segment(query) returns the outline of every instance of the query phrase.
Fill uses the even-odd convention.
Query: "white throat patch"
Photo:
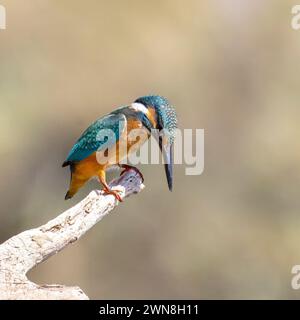
[[[145,114],[146,115],[148,115],[148,109],[141,103],[132,103],[131,106],[132,109],[138,112],[141,112]]]

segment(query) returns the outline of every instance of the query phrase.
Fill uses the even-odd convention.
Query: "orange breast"
[[[157,126],[156,115],[156,111],[154,107],[148,107],[148,117],[154,128],[158,127]]]
[[[141,129],[143,127],[142,123],[139,119],[129,118],[127,122],[127,131],[129,132],[133,129]]]
[[[141,121],[137,119],[129,119],[127,125],[127,137],[122,138],[127,140],[127,152],[128,154],[134,152],[140,148],[145,141],[149,138],[149,134],[147,130],[143,127],[143,125]]]
[[[113,165],[117,164],[125,158],[130,153],[134,152],[139,149],[144,142],[149,138],[148,132],[144,129],[142,124],[140,120],[136,119],[128,119],[127,124],[127,130],[125,129],[123,133],[120,137],[120,140],[113,146],[108,150],[104,150],[94,153],[85,159],[76,164],[75,172],[76,170],[76,176],[77,176],[83,179],[88,179],[94,176],[98,176],[99,171],[104,170]],[[135,129],[138,131],[131,131]]]
[[[88,179],[92,177],[97,175],[99,171],[105,168],[105,165],[101,164],[97,161],[96,152],[76,164],[75,172],[77,177],[80,178],[84,179]]]

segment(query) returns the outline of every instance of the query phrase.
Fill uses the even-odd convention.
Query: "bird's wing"
[[[103,117],[94,122],[92,125],[87,128],[78,140],[74,145],[69,154],[66,160],[63,165],[64,166],[74,162],[80,161],[86,158],[96,151],[101,151],[102,149],[111,147],[119,138],[124,131],[126,127],[126,118],[124,114],[120,113],[114,113]],[[114,133],[114,137],[110,136]]]

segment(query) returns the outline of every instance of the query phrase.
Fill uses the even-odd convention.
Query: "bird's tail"
[[[71,163],[70,168],[71,173],[70,184],[69,189],[65,196],[65,200],[71,199],[86,182],[89,179],[83,179],[76,174],[75,169],[75,165]]]
[[[73,175],[75,168],[76,167],[72,164],[65,162],[64,162],[62,166],[64,167],[68,165],[70,165],[70,182],[69,189],[66,194],[65,196],[65,200],[71,199],[75,194],[74,190],[72,190],[73,179]]]
[[[71,199],[75,194],[76,192],[75,193],[70,190],[69,189],[65,196],[65,200]]]

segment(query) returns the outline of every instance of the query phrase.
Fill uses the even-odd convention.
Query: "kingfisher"
[[[172,191],[173,185],[173,149],[177,124],[177,119],[175,108],[170,104],[166,98],[156,95],[142,96],[129,105],[120,107],[116,109],[112,112],[98,119],[85,130],[73,146],[62,166],[64,167],[69,166],[71,173],[70,185],[65,197],[66,200],[72,198],[85,183],[96,176],[102,185],[104,194],[112,194],[119,202],[123,201],[117,190],[112,190],[109,186],[106,180],[106,172],[113,167],[118,167],[124,170],[120,173],[122,174],[128,170],[133,169],[139,173],[143,181],[143,176],[137,168],[121,162],[132,152],[136,152],[151,135],[154,132],[159,132],[156,138],[163,156],[166,176],[169,190]],[[132,129],[145,130],[146,134],[134,140],[128,138]],[[112,132],[114,135],[114,139],[101,139],[101,133]],[[126,148],[120,148],[125,143]]]

